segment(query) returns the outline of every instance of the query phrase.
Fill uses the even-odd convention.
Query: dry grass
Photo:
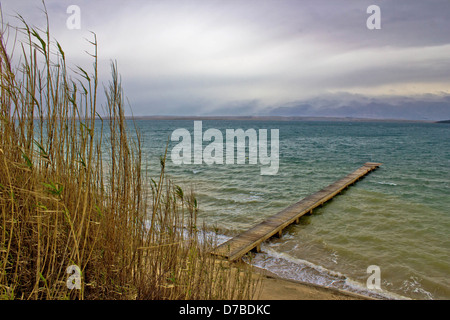
[[[187,193],[164,177],[165,158],[161,158],[161,173],[156,181],[143,175],[139,131],[128,129],[124,114],[123,94],[116,65],[112,63],[112,81],[104,88],[107,102],[100,115],[97,106],[98,87],[97,60],[97,41],[94,33],[91,40],[93,67],[91,73],[78,66],[73,73],[67,66],[64,52],[58,42],[51,40],[49,29],[39,30],[30,26],[19,16],[21,28],[3,27],[1,35],[0,64],[0,299],[251,299],[255,293],[256,285],[250,269],[237,270],[208,254],[215,240],[205,234],[197,224],[197,201],[192,193]],[[66,268],[76,264],[81,270],[81,289],[68,290]],[[12,44],[21,61],[15,67],[7,50]]]

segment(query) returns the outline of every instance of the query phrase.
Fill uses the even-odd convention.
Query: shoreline
[[[257,295],[254,300],[378,300],[378,299],[371,297],[347,291],[295,280],[283,278],[265,269],[254,266],[252,266],[256,275],[260,276],[260,282]]]
[[[341,289],[329,287],[313,283],[282,277],[267,269],[251,264],[243,259],[239,259],[233,262],[229,261],[223,257],[216,256],[219,260],[226,263],[229,267],[238,269],[243,265],[252,268],[253,276],[259,283],[255,295],[252,300],[391,300],[387,297],[375,297]]]

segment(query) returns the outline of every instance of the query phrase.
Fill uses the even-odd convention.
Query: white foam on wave
[[[248,262],[259,268],[267,270],[283,278],[299,281],[355,293],[379,299],[388,299],[405,300],[409,298],[384,290],[370,290],[363,284],[339,272],[317,265],[306,260],[293,257],[286,253],[278,252],[269,247],[262,245],[263,252],[256,255]]]
[[[294,280],[321,286],[355,293],[375,298],[382,299],[409,300],[409,298],[384,290],[370,290],[363,284],[346,276],[346,275],[336,271],[331,270],[303,259],[296,258],[286,253],[277,251],[264,244],[262,246],[263,252],[256,254],[250,259],[244,257],[245,261],[259,268],[264,269],[286,279]],[[232,237],[211,231],[202,230],[198,235],[200,244],[206,239],[218,246],[231,239]],[[187,230],[184,230],[185,235],[187,236]]]
[[[404,281],[401,288],[405,291],[408,292],[419,293],[424,296],[428,298],[426,299],[433,300],[433,295],[428,291],[422,288],[421,284],[418,278],[413,276],[412,275],[409,279]]]
[[[377,184],[388,185],[393,186],[397,186],[397,184],[392,182],[380,181],[376,183],[379,183]]]

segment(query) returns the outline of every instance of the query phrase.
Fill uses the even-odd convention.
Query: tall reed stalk
[[[116,63],[111,64],[111,81],[104,89],[107,105],[98,111],[97,98],[99,94],[97,41],[94,33],[91,40],[93,65],[90,73],[78,65],[73,73],[67,64],[65,53],[59,43],[51,40],[46,11],[47,29],[40,30],[29,25],[19,16],[21,28],[6,27],[2,22],[0,52],[0,298],[5,299],[251,299],[257,287],[250,269],[245,267],[241,270],[215,258],[208,253],[214,244],[214,239],[203,232],[197,222],[198,206],[194,195],[183,190],[165,177],[165,155],[161,160],[161,175],[156,179],[149,179],[143,172],[140,134],[136,128],[128,129],[124,113],[124,98]],[[68,266],[77,266],[81,272],[81,288],[69,289]],[[20,59],[13,59],[8,50],[13,45]],[[8,43],[8,35],[15,41]]]

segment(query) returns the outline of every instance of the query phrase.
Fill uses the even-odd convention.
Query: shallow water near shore
[[[199,217],[224,240],[240,233],[306,196],[323,188],[358,168],[367,161],[381,162],[382,166],[322,207],[315,210],[312,215],[302,217],[299,224],[289,226],[280,238],[272,238],[263,245],[263,252],[254,256],[251,262],[283,277],[328,286],[383,298],[450,299],[450,196],[450,126],[446,124],[387,122],[276,121],[202,120],[203,130],[214,128],[223,132],[227,129],[279,129],[279,168],[277,176],[260,176],[260,164],[200,165],[173,165],[170,152],[178,142],[168,142],[167,171],[177,184],[186,188],[193,187],[199,203]],[[194,122],[190,120],[137,120],[136,124],[142,134],[144,159],[149,161],[149,175],[156,176],[159,168],[159,156],[163,154],[169,137],[175,129],[184,128],[193,133]],[[379,266],[381,273],[381,290],[367,290],[366,283],[369,276],[366,269],[371,265]]]

